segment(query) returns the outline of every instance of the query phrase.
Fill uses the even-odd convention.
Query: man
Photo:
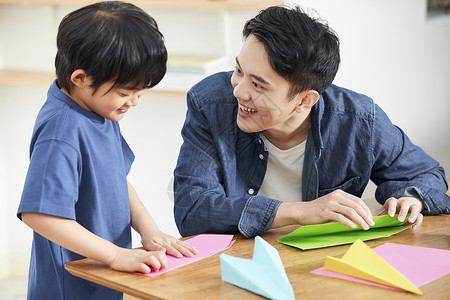
[[[210,76],[193,87],[187,97],[188,111],[182,134],[184,139],[175,173],[175,219],[180,233],[184,236],[206,232],[227,233],[239,232],[249,238],[270,229],[292,224],[305,225],[336,221],[351,227],[358,225],[365,230],[374,225],[370,210],[360,197],[370,179],[377,185],[376,198],[383,206],[380,213],[397,214],[401,222],[409,213],[408,221],[418,228],[423,220],[422,212],[428,214],[449,213],[450,199],[446,194],[447,186],[443,167],[411,142],[402,130],[393,125],[383,111],[368,97],[332,84],[340,62],[338,38],[329,27],[310,17],[299,8],[270,7],[246,23],[243,33],[245,41],[236,61],[234,73],[221,73]]]

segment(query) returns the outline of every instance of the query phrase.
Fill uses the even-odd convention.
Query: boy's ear
[[[81,69],[76,69],[71,75],[71,82],[76,86],[80,88],[84,88],[87,84],[87,77],[88,77],[85,71]]]
[[[316,104],[320,97],[319,93],[315,90],[308,90],[299,94],[298,96],[301,97],[301,100],[297,106],[296,111],[298,112],[302,112],[311,108]]]

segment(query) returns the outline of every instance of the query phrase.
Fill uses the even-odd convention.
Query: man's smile
[[[238,103],[240,110],[247,114],[252,114],[257,112],[258,111],[254,109],[249,107],[243,106],[242,104]]]

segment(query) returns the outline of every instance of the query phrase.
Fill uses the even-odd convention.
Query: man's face
[[[234,95],[237,99],[239,107],[237,117],[237,123],[240,129],[246,132],[262,132],[268,130],[283,130],[295,124],[296,113],[296,107],[301,101],[300,97],[296,96],[292,99],[287,96],[290,89],[290,83],[285,79],[276,73],[269,64],[268,57],[263,44],[257,40],[255,36],[251,35],[247,37],[239,54],[236,58],[236,67],[231,79],[231,83],[234,88]]]

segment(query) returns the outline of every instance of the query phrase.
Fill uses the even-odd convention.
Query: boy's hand
[[[154,271],[158,271],[163,268],[167,267],[167,259],[166,255],[164,251],[148,251],[141,249],[129,249],[119,247],[111,263],[109,264],[112,269],[122,271],[130,272],[134,272],[149,273],[153,269]]]
[[[414,223],[412,229],[418,229],[422,222],[424,216],[420,212],[424,209],[424,205],[422,200],[418,198],[414,197],[404,197],[396,198],[390,197],[392,198],[387,199],[383,206],[377,211],[377,215],[382,215],[387,214],[392,217],[397,213],[399,214],[398,219],[402,223],[405,219],[408,212],[410,215],[408,219],[408,223]]]
[[[191,257],[198,253],[196,249],[183,241],[179,240],[176,238],[160,231],[157,231],[151,235],[145,236],[147,237],[142,236],[142,244],[145,249],[152,251],[164,251],[168,254],[180,258],[184,256]]]

